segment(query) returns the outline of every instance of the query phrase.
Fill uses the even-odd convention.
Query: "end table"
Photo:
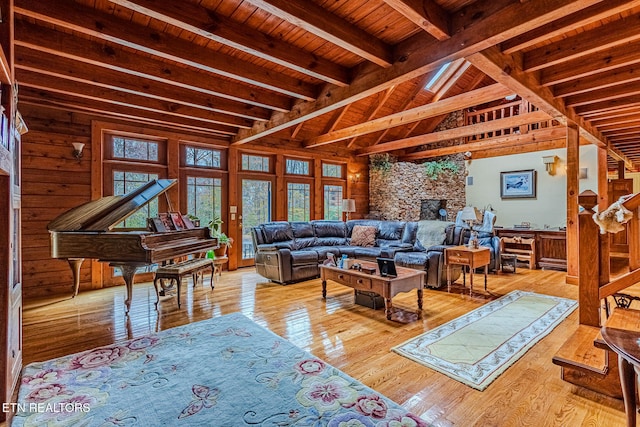
[[[475,269],[484,266],[484,288],[487,289],[487,282],[488,266],[490,262],[490,249],[486,247],[472,248],[462,245],[445,248],[444,255],[444,262],[447,272],[447,280],[448,290],[450,290],[451,280],[451,265],[459,265],[463,266],[463,284],[466,285],[466,277],[464,274],[464,266],[468,266],[470,271],[470,291],[473,292],[473,273]]]

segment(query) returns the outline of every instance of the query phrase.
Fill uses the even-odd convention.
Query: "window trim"
[[[156,165],[163,166],[167,164],[167,138],[156,138],[147,136],[116,132],[105,132],[103,142],[103,153],[105,161],[112,162],[141,164],[146,165]],[[113,137],[119,137],[129,139],[134,139],[158,144],[158,161],[126,158],[115,157],[113,150]]]

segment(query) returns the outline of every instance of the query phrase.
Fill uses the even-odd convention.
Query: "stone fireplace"
[[[421,202],[420,213],[419,220],[438,220],[443,219],[440,214],[440,209],[446,209],[447,202],[446,199],[422,199]]]

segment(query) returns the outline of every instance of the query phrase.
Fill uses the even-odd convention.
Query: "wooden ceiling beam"
[[[228,137],[236,133],[236,129],[230,126],[221,125],[194,119],[168,115],[164,112],[145,110],[134,107],[95,100],[84,99],[69,95],[62,94],[40,89],[25,88],[21,88],[20,101],[36,103],[41,106],[48,105],[54,105],[75,111],[90,112],[109,117],[125,118],[131,121],[147,122],[198,130],[205,130],[215,134]]]
[[[510,88],[524,99],[542,110],[546,111],[549,115],[563,124],[567,124],[567,119],[576,123],[580,126],[580,134],[592,143],[601,146],[607,146],[606,139],[595,129],[587,123],[572,109],[567,108],[561,98],[555,98],[549,88],[540,86],[535,76],[530,73],[525,73],[512,56],[502,54],[496,46],[479,53],[470,56],[466,59],[483,72],[495,80]]]
[[[248,2],[261,9],[288,22],[361,57],[384,68],[391,66],[393,60],[391,47],[380,40],[360,29],[338,16],[333,14],[314,2],[306,0],[247,0]]]
[[[200,92],[234,101],[279,111],[289,111],[291,104],[290,98],[277,93],[250,88],[232,81],[225,81],[191,69],[137,54],[121,49],[116,49],[109,45],[83,39],[23,22],[16,22],[16,49],[26,48],[76,62],[80,70],[87,64],[102,68],[99,74],[111,70],[149,80],[140,87],[153,86],[157,82]]]
[[[636,115],[635,119],[624,123],[620,123],[600,126],[598,128],[602,133],[606,134],[609,132],[623,131],[628,129],[632,129],[637,131],[640,126],[640,119]]]
[[[444,99],[436,103],[432,103],[406,110],[357,125],[352,126],[309,139],[305,144],[306,149],[336,142],[353,137],[372,133],[401,125],[415,122],[423,119],[485,103],[502,98],[512,92],[500,84],[495,84],[456,96]]]
[[[419,79],[418,83],[413,90],[405,99],[398,109],[398,111],[403,111],[410,107],[415,101],[417,97],[424,89],[424,88],[431,78],[434,73],[427,73]],[[388,128],[383,130],[376,140],[370,145],[375,145],[381,142],[389,132],[390,128]],[[433,98],[429,101],[433,103]]]
[[[475,151],[473,153],[473,160],[487,158],[499,157],[504,156],[535,152],[556,149],[562,149],[566,148],[566,136],[565,138],[538,142],[525,142],[515,145],[508,145],[502,146],[498,145],[492,148]],[[585,140],[584,144],[589,144]]]
[[[617,110],[623,107],[638,105],[640,105],[640,95],[635,95],[607,100],[588,104],[572,108],[581,116],[586,115],[591,115],[597,113],[602,113]]]
[[[570,96],[565,98],[565,104],[569,107],[577,107],[590,104],[612,100],[618,99],[640,94],[640,82],[636,81],[631,81],[631,82],[591,91],[577,95]]]
[[[595,53],[589,56],[588,61],[583,58],[579,58],[557,65],[551,67],[545,68],[540,71],[540,83],[544,86],[550,86],[572,81],[577,79],[584,78],[604,72],[610,72],[618,68],[640,63],[640,41],[636,41],[613,47]]]
[[[640,40],[640,32],[636,30],[640,25],[640,14],[635,14],[609,23],[594,29],[588,30],[527,52],[523,56],[523,69],[527,72],[535,71],[558,64],[589,55],[607,48],[621,45],[630,42]]]
[[[315,102],[306,102],[296,105],[290,113],[275,113],[270,122],[256,123],[251,130],[241,130],[233,140],[234,145],[247,143],[327,113],[391,87],[425,74],[455,59],[462,58],[487,48],[563,16],[584,9],[600,0],[550,0],[543,3],[535,2],[522,2],[518,0],[485,0],[473,5],[476,9],[483,7],[494,10],[498,5],[503,7],[494,13],[487,14],[480,11],[461,17],[452,28],[452,38],[442,41],[428,40],[423,37],[413,38],[396,49],[399,59],[392,67],[363,74],[347,87],[329,87],[322,91]]]
[[[91,84],[48,75],[44,75],[37,72],[22,69],[18,69],[16,75],[21,87],[29,87],[36,90],[44,90],[61,94],[72,95],[84,100],[88,99],[152,111],[163,112],[168,115],[174,115],[179,117],[192,118],[208,122],[241,128],[247,128],[251,126],[253,121],[245,118],[209,111],[196,107],[174,102],[169,102],[136,94],[124,92]]]
[[[497,148],[509,146],[518,146],[531,143],[557,139],[566,136],[566,128],[562,127],[548,128],[542,130],[532,131],[526,134],[512,134],[499,137],[489,138],[479,141],[415,152],[399,157],[403,160],[416,160],[460,153],[468,151],[473,153],[480,150]]]
[[[553,87],[553,92],[555,96],[565,97],[579,95],[596,90],[608,88],[626,83],[630,83],[640,81],[640,64],[634,64],[622,67],[610,71],[600,73],[559,84]]]
[[[166,35],[151,28],[118,19],[111,15],[100,12],[70,0],[57,0],[53,2],[31,2],[27,0],[16,0],[15,14],[52,24],[122,46],[144,52],[150,55],[219,75],[241,82],[289,96],[307,100],[315,100],[316,90],[315,86],[282,74],[274,75],[272,70],[235,57],[217,52],[205,47],[194,49],[194,44],[189,41]],[[33,25],[25,28],[35,28],[35,33],[20,31],[18,35],[22,40],[31,35],[29,39],[36,44],[46,41],[45,34],[51,34],[51,30],[45,31],[45,27]],[[246,89],[232,81],[227,83],[232,91],[246,92]],[[23,22],[16,20],[16,33]],[[75,37],[69,36],[66,40]]]
[[[386,103],[393,92],[397,86],[393,86],[378,94],[377,95],[377,100],[370,103],[370,107],[368,111],[364,117],[364,122],[367,122],[374,118],[380,110]],[[347,146],[349,148],[353,147],[358,138],[359,137],[355,136],[348,141]],[[321,134],[325,134],[329,132],[324,132]],[[400,109],[403,110],[403,108]]]
[[[146,78],[96,66],[92,64],[80,62],[72,59],[56,56],[42,51],[38,51],[20,46],[16,46],[15,52],[16,62],[16,70],[25,70],[77,82],[120,91],[173,103],[178,103],[214,112],[227,114],[252,120],[267,120],[271,114],[271,110],[218,97],[183,87],[179,87],[159,81],[151,81]]]
[[[517,127],[524,125],[542,122],[549,119],[549,115],[542,110],[533,112],[496,120],[439,131],[384,143],[358,150],[356,155],[366,155],[404,149],[432,143],[494,132]]]
[[[348,70],[323,58],[318,57],[308,52],[225,17],[215,14],[210,10],[191,2],[159,2],[152,0],[109,0],[111,2],[221,44],[288,68],[309,76],[340,86],[347,85],[349,81]]]
[[[624,124],[632,122],[637,120],[640,115],[640,109],[635,111],[630,111],[626,114],[622,115],[615,115],[615,117],[608,115],[606,117],[599,120],[591,120],[590,123],[595,126],[599,129],[604,126],[611,126]]]
[[[400,13],[412,22],[438,40],[445,40],[451,38],[450,25],[450,18],[448,12],[442,8],[434,0],[384,0],[385,3]]]
[[[506,41],[501,44],[501,49],[504,54],[512,54],[558,36],[562,36],[566,33],[576,28],[591,24],[629,9],[640,5],[640,0],[607,0],[580,11],[557,20]]]
[[[582,115],[584,117],[592,123],[610,118],[614,119],[618,117],[623,117],[629,114],[640,113],[640,103],[635,103],[637,104],[632,104],[623,106],[603,112],[589,113]]]

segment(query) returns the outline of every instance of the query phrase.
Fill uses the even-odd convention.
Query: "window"
[[[322,177],[339,178],[343,178],[343,165],[324,163],[322,165]]]
[[[222,217],[222,181],[220,178],[198,177],[189,176],[187,179],[187,212],[199,218],[202,226],[206,226],[214,217]]]
[[[324,185],[324,220],[342,220],[342,197],[343,191],[342,186],[338,185]]]
[[[242,154],[241,169],[245,171],[270,172],[270,163],[268,157],[260,156],[256,155]]]
[[[451,64],[451,62],[448,62],[441,66],[439,70],[434,75],[425,86],[425,89],[431,91],[436,85],[436,84]]]
[[[158,179],[158,174],[122,171],[114,170],[113,175],[113,195],[122,195],[133,191],[143,186],[148,182],[154,179]],[[132,228],[147,229],[147,218],[158,216],[158,198],[153,198],[148,204],[137,210],[134,214],[130,216],[124,221],[117,225],[118,228]]]
[[[290,159],[286,159],[286,174],[301,175],[309,175],[310,164],[309,161],[301,160]]]
[[[187,146],[185,149],[185,165],[193,167],[215,168],[217,169],[221,168],[221,153],[219,150],[191,147]]]
[[[311,188],[310,184],[300,183],[288,183],[287,186],[288,214],[288,221],[310,221],[311,198],[310,196]]]
[[[155,162],[159,162],[159,142],[124,137],[120,136],[112,136],[112,157],[118,159],[123,159],[144,161]]]

